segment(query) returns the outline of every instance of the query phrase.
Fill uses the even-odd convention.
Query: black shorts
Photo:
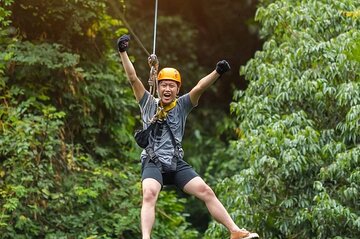
[[[167,173],[161,173],[160,169],[152,162],[151,161],[146,164],[148,165],[142,165],[142,180],[146,179],[147,178],[151,178],[156,180],[162,185],[160,186],[169,185],[174,185],[180,189],[183,190],[184,186],[192,179],[198,176],[198,175],[190,165],[188,164],[183,160],[178,160],[177,165],[176,171]]]

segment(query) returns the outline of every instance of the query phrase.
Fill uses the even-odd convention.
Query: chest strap
[[[177,162],[180,158],[180,150],[181,146],[180,144],[176,142],[175,137],[173,133],[171,128],[166,121],[161,122],[157,122],[154,124],[156,124],[153,131],[153,138],[155,138],[160,126],[161,125],[165,124],[166,126],[169,130],[171,138],[172,143],[174,147],[174,153],[173,157],[171,161],[170,169],[166,167],[167,168],[164,168],[154,150],[154,142],[153,140],[149,140],[149,144],[145,149],[146,152],[148,156],[146,160],[145,165],[150,161],[152,161],[160,170],[162,172],[176,171]]]

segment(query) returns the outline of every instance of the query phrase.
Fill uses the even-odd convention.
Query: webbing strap
[[[166,121],[162,122],[162,124],[164,124],[168,127],[170,134],[171,140],[174,147],[174,154],[171,163],[170,170],[175,172],[176,168],[178,159],[180,159],[180,150],[181,146],[178,142],[177,144],[175,137],[171,128]],[[163,169],[162,165],[154,151],[154,142],[150,140],[149,144],[145,150],[148,154],[149,160],[153,161],[159,168],[163,173]],[[154,139],[161,123],[157,122],[153,131],[153,133]]]
[[[154,151],[154,142],[150,140],[150,136],[149,138],[149,142],[150,141],[148,145],[145,149],[146,152],[148,156],[147,159],[148,157],[147,161],[153,161],[155,164],[160,170],[160,171],[164,171],[162,169],[162,165]],[[153,132],[153,137],[155,137],[157,132],[159,128],[159,124],[156,122],[155,121],[155,126]]]
[[[174,147],[174,155],[171,162],[171,170],[175,171],[176,169],[178,159],[180,158],[179,145],[176,141],[175,137],[172,131],[172,130],[166,121],[165,122],[165,123],[167,126],[170,132],[172,143]]]

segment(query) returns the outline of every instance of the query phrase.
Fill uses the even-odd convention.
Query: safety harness
[[[157,121],[155,124],[154,129],[152,133],[154,140],[157,135],[157,133],[160,127],[167,127],[169,131],[172,143],[174,148],[174,152],[173,156],[171,160],[171,164],[167,166],[167,165],[162,163],[159,159],[154,150],[155,142],[149,138],[149,143],[145,150],[147,154],[147,156],[145,160],[145,167],[149,162],[153,162],[160,170],[163,173],[174,171],[176,171],[177,162],[181,157],[180,153],[181,145],[181,144],[177,142],[171,128],[168,124],[166,120],[162,121],[163,122]],[[166,165],[165,167],[163,166]]]
[[[145,123],[150,124],[146,129],[144,129],[136,130],[134,136],[137,143],[141,148],[146,148],[149,142],[149,137],[151,133],[154,129],[156,125],[157,122],[161,122],[165,120],[169,111],[176,106],[176,100],[170,104],[165,106],[161,106],[162,104],[158,102],[157,103],[157,109],[155,114],[152,118],[151,120],[147,121],[144,120]]]
[[[170,104],[163,107],[161,101],[157,104],[158,106],[156,113],[152,119],[150,124],[146,130],[140,130],[136,131],[135,136],[136,141],[140,147],[144,148],[147,155],[145,162],[145,166],[150,162],[152,162],[159,168],[161,172],[175,171],[176,169],[177,162],[180,157],[181,144],[176,141],[174,134],[172,130],[167,121],[168,112],[176,106],[177,100],[175,100]],[[158,157],[155,152],[155,142],[154,142],[156,138],[160,128],[164,128],[165,126],[169,131],[172,143],[174,148],[174,152],[173,157],[169,166],[163,167],[163,163],[161,163]]]

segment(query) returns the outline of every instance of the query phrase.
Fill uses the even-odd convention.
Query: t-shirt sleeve
[[[186,115],[190,113],[190,112],[194,107],[191,101],[189,93],[188,93],[184,95],[180,97],[179,96],[178,103],[181,107],[180,108],[184,110],[184,115]]]
[[[141,117],[144,123],[144,127],[144,128],[147,127],[147,123],[146,125],[145,122],[147,122],[151,120],[154,115],[156,111],[156,104],[157,106],[156,99],[147,91],[146,90],[142,98],[140,99],[139,104],[141,112]]]
[[[146,102],[150,96],[150,93],[147,91],[146,90],[142,98],[140,99],[139,104],[140,108],[143,109],[144,109]]]

